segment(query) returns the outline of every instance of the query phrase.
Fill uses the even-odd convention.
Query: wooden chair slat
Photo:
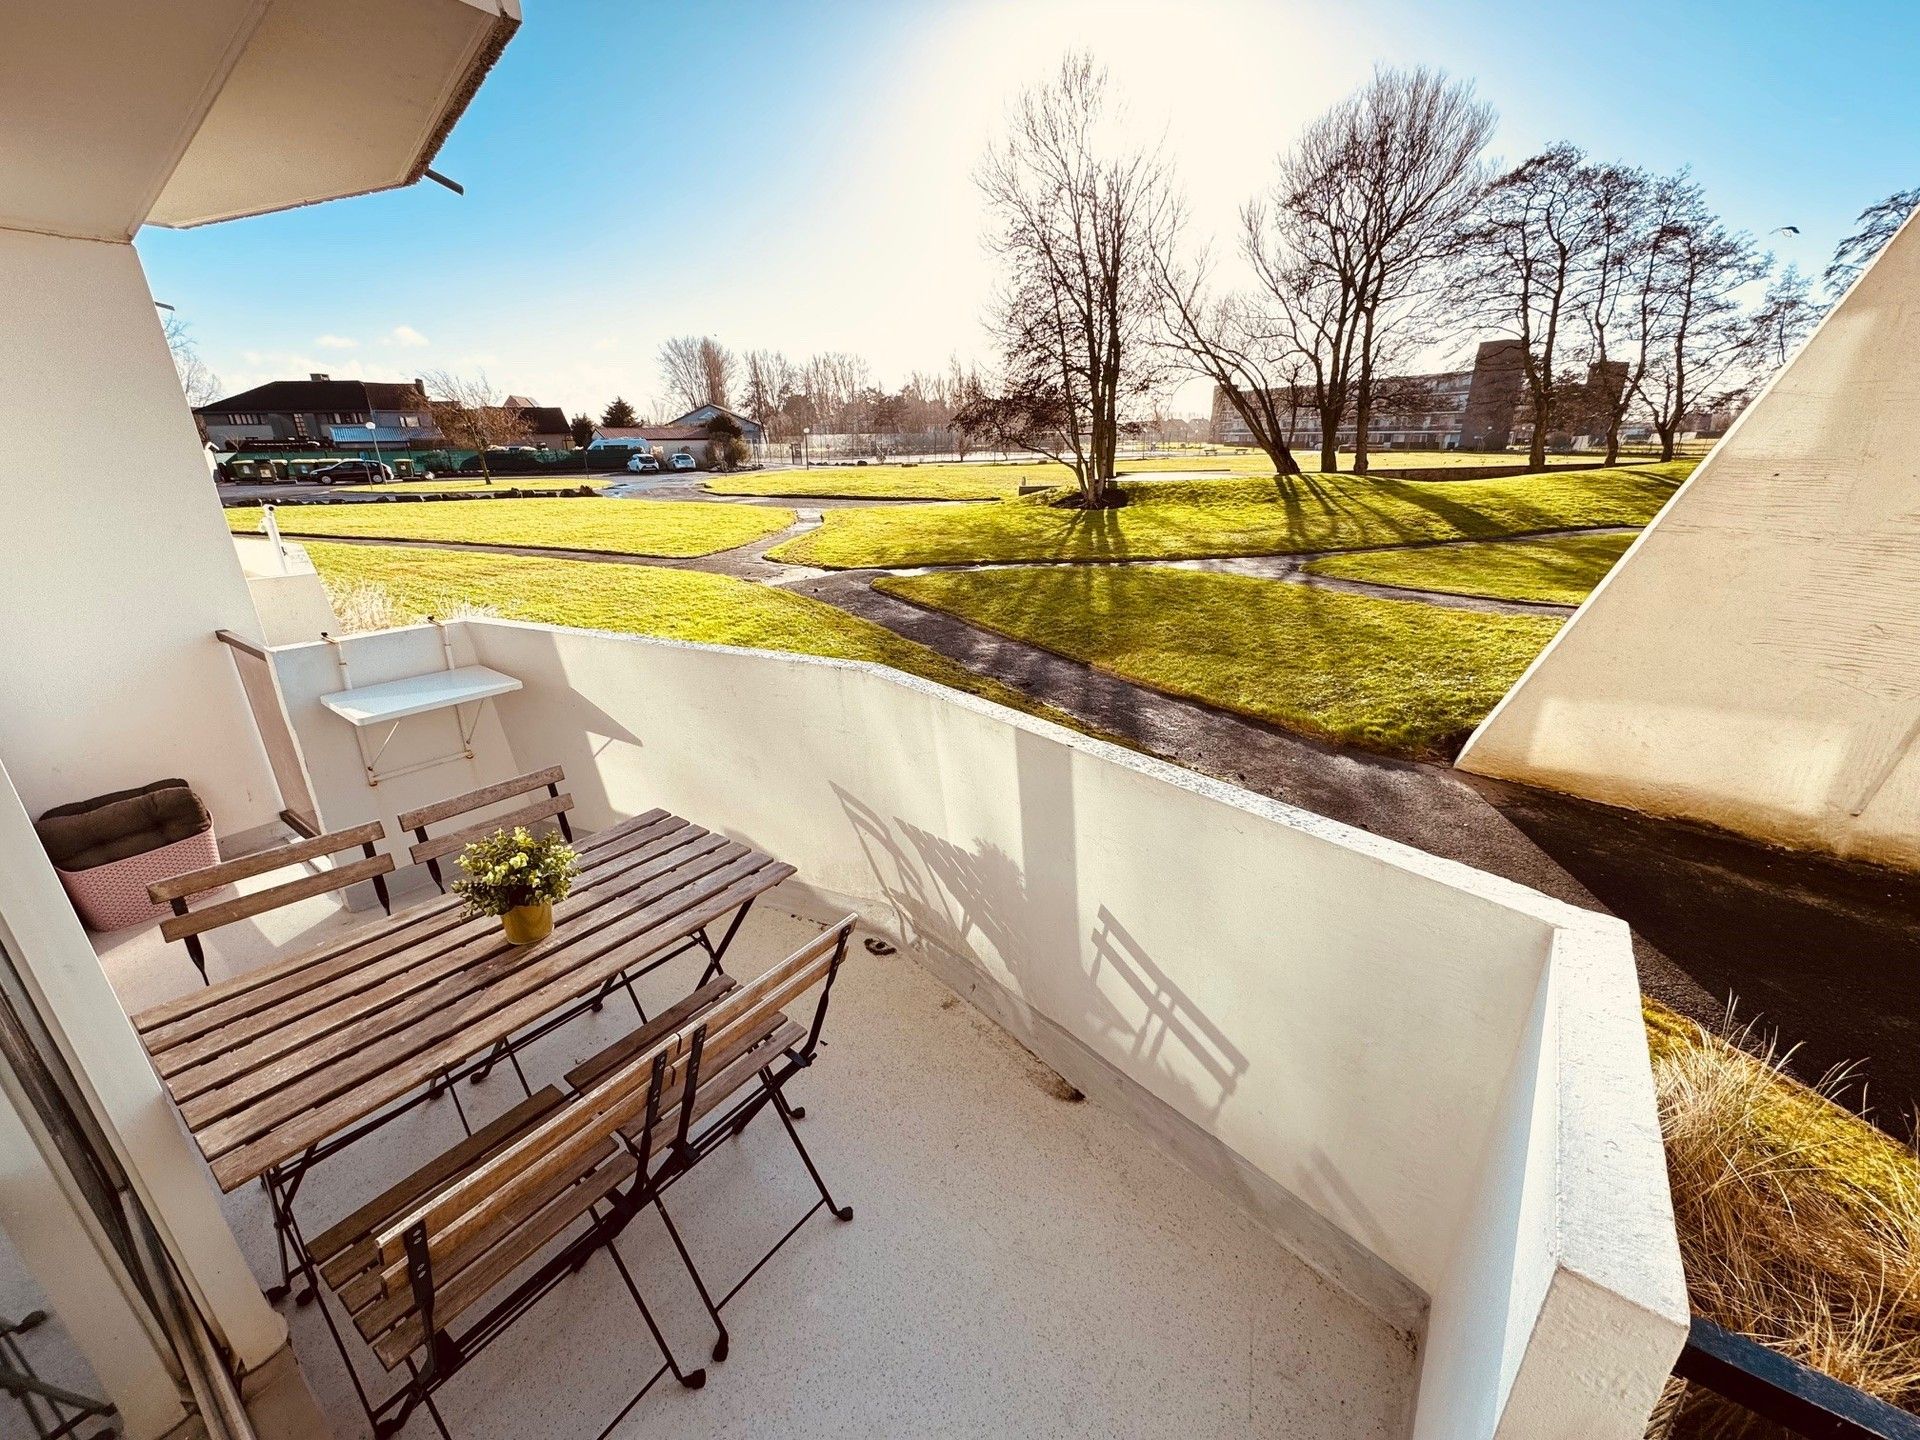
[[[484,1297],[521,1264],[530,1259],[633,1173],[633,1160],[622,1152],[568,1191],[479,1262],[469,1266],[442,1288],[436,1286],[435,1321],[443,1327]],[[373,1344],[374,1352],[389,1370],[396,1368],[425,1341],[419,1314],[412,1313]]]
[[[462,851],[472,842],[490,837],[497,831],[529,826],[573,809],[574,801],[572,795],[563,793],[557,796],[545,796],[523,807],[488,818],[443,836],[430,838],[413,845],[409,852],[412,862],[418,864]]]
[[[514,1204],[494,1207],[482,1220],[455,1237],[429,1234],[429,1253],[437,1290],[465,1268],[478,1262],[562,1194],[614,1158],[622,1149],[610,1135],[570,1156],[567,1165],[549,1167],[536,1184],[525,1187],[516,1195]],[[375,1262],[339,1292],[364,1334],[379,1334],[414,1308],[404,1250],[396,1263],[387,1264],[379,1249],[367,1247]]]
[[[611,978],[770,889],[794,873],[792,867],[755,854],[726,886],[689,910],[676,911],[649,930],[636,932],[557,976],[541,975],[541,986],[478,1019],[462,1006],[380,1046],[370,1047],[352,1085],[343,1088],[333,1073],[316,1078],[314,1085],[296,1082],[264,1104],[195,1132],[218,1183],[228,1192],[374,1110],[558,1008],[569,998],[595,990]]]
[[[381,985],[357,989],[336,1004],[275,1027],[254,1043],[233,1047],[195,1068],[168,1076],[169,1087],[191,1128],[243,1108],[292,1080],[317,1074],[326,1064],[417,1022],[424,1013],[447,1010],[528,965],[528,951],[510,944],[494,921],[476,937],[430,956],[409,956]],[[637,876],[630,889],[616,887],[592,893],[597,904],[571,912],[576,923],[534,953],[548,970],[565,963],[568,950],[613,937],[638,914],[652,914],[651,907],[699,900],[705,887],[726,882],[713,879],[754,858],[754,851],[716,838],[716,847],[663,876]],[[593,927],[577,923],[584,914],[595,918]]]
[[[565,1082],[574,1091],[585,1091],[618,1067],[630,1062],[667,1035],[677,1030],[735,987],[737,982],[724,975],[716,978],[654,1017],[644,1025],[583,1061],[567,1072]]]
[[[752,1080],[762,1068],[772,1063],[782,1051],[801,1042],[807,1033],[804,1027],[783,1015],[777,1029],[755,1041],[749,1048],[723,1061],[710,1071],[703,1055],[702,1072],[689,1122],[696,1124]],[[656,1155],[676,1136],[679,1119],[677,1111],[657,1121],[648,1152]],[[643,1141],[639,1126],[628,1126],[622,1131],[636,1147]]]
[[[287,961],[253,971],[189,997],[143,1011],[134,1022],[165,1074],[181,1066],[172,1061],[172,1051],[199,1036],[216,1034],[223,1041],[251,1018],[250,1029],[262,1029],[284,1019],[287,1004],[297,1013],[312,1006],[304,997],[368,964],[406,953],[457,927],[468,936],[498,927],[489,917],[468,917],[458,896],[439,898],[368,934],[345,937]],[[635,827],[623,836],[583,852],[583,868],[575,893],[592,890],[644,864],[671,865],[667,858],[677,848],[705,837],[709,832],[664,814],[658,823]]]
[[[396,817],[396,824],[403,830],[419,829],[455,815],[466,813],[542,787],[564,783],[563,767],[553,766],[528,773],[402,813]]]
[[[382,823],[377,821],[266,850],[158,881],[147,887],[151,899],[158,904],[185,898],[301,862],[381,840],[385,833]]]
[[[563,1103],[566,1096],[555,1086],[546,1086],[310,1240],[307,1247],[330,1284],[338,1284],[335,1268],[356,1239],[362,1239],[391,1215],[416,1203],[420,1196],[448,1182],[478,1158],[507,1143]]]
[[[201,910],[164,918],[160,932],[167,941],[179,940],[306,899],[391,873],[396,866],[392,856],[383,853],[209,906]]]

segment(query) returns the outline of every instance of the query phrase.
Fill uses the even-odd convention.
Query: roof
[[[650,430],[646,427],[636,427],[596,425],[593,430],[593,434],[604,439],[615,440],[625,439],[642,440],[649,438]]]
[[[425,395],[410,382],[376,382],[330,379],[274,381],[197,408],[196,414],[211,415],[234,411],[275,413],[334,412],[378,409],[395,410],[425,410]]]
[[[670,424],[666,425],[643,427],[645,437],[652,440],[703,440],[711,438],[705,426]]]
[[[728,415],[743,426],[759,427],[759,422],[741,413],[720,405],[708,403],[696,407],[675,419],[672,424],[678,426],[708,412],[716,412]]]
[[[570,423],[563,409],[559,407],[535,405],[521,397],[510,397],[504,408],[517,409],[521,419],[534,434],[556,434],[570,431]]]

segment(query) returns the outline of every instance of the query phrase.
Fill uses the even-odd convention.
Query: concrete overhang
[[[9,97],[0,118],[0,226],[99,239],[126,239],[144,223],[190,226],[401,186],[418,180],[520,21],[519,0],[206,0],[162,4],[149,0],[43,0],[10,9],[0,50],[0,91]]]

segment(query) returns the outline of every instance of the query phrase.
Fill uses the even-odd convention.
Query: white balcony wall
[[[523,680],[525,689],[495,701],[506,750],[421,788],[436,793],[559,762],[590,828],[659,805],[751,842],[799,867],[790,902],[851,903],[1098,1099],[1128,1107],[1156,1136],[1235,1193],[1325,1273],[1425,1340],[1417,1435],[1636,1437],[1685,1333],[1686,1311],[1626,928],[1499,880],[882,668],[493,621],[455,625],[462,653]],[[325,675],[311,646],[276,652],[277,670],[330,824],[342,794],[340,724],[310,703]],[[357,640],[369,678],[436,664],[438,637],[420,628]],[[358,800],[387,819],[415,796]]]
[[[230,659],[213,634],[223,627],[258,641],[258,624],[137,257],[129,244],[0,229],[0,310],[6,333],[24,342],[0,347],[0,488],[4,489],[5,564],[0,564],[0,611],[9,618],[7,685],[0,686],[0,754],[30,811],[178,774],[204,797],[223,836],[269,822],[280,807]],[[115,480],[104,478],[101,449],[73,437],[100,433],[102,415],[110,415]]]
[[[266,644],[277,645],[307,642],[337,630],[338,624],[325,586],[312,565],[304,547],[286,540],[277,545],[265,535],[234,535],[233,540]]]

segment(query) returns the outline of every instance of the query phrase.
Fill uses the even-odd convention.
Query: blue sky
[[[190,231],[144,231],[138,242],[157,298],[174,304],[229,389],[310,371],[404,379],[430,368],[483,370],[499,388],[596,413],[616,391],[644,407],[661,392],[654,353],[674,333],[713,333],[732,346],[860,352],[884,383],[984,352],[980,319],[992,280],[970,171],[1015,94],[1080,44],[1107,62],[1135,132],[1162,141],[1188,194],[1196,233],[1230,237],[1236,206],[1259,190],[1296,127],[1361,80],[1374,63],[1433,64],[1473,80],[1502,116],[1494,149],[1509,160],[1560,137],[1603,155],[1666,170],[1689,164],[1728,220],[1759,235],[1794,223],[1800,238],[1766,237],[1778,256],[1817,272],[1860,208],[1920,179],[1920,6],[1913,3],[1465,0],[1195,0],[1170,5],[1027,0],[1023,3],[649,4],[525,0],[525,23],[435,164],[468,188],[461,198],[432,185]]]

